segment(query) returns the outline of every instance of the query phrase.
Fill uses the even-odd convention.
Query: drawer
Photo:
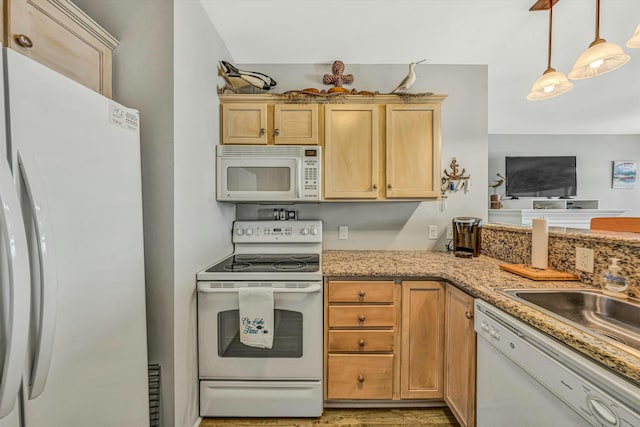
[[[394,355],[328,355],[327,399],[392,399],[393,381],[393,365]]]
[[[328,351],[331,352],[393,352],[394,338],[395,334],[393,330],[385,331],[352,331],[334,330],[329,332]]]
[[[394,287],[395,285],[393,281],[331,281],[329,284],[329,302],[350,302],[373,303],[394,303]]]
[[[392,305],[369,305],[367,306],[361,305],[347,306],[329,306],[329,327],[393,327],[395,323],[395,307]]]

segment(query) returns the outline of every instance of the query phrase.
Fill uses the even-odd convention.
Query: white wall
[[[323,241],[325,249],[429,249],[444,250],[446,227],[455,216],[474,216],[486,219],[487,209],[487,102],[487,67],[478,65],[419,65],[415,68],[417,79],[410,92],[431,92],[449,95],[442,105],[442,168],[448,167],[453,156],[472,178],[471,190],[467,193],[459,192],[448,197],[446,210],[442,211],[438,201],[412,202],[383,202],[326,203],[310,205],[296,205],[302,218],[319,218],[323,220],[325,233]],[[321,82],[323,74],[331,72],[331,64],[242,64],[239,68],[262,72],[277,80],[276,93],[311,87],[328,89]],[[408,73],[408,65],[368,65],[346,64],[345,72],[354,74],[354,84],[345,87],[370,91],[389,92]],[[272,212],[273,206],[257,205],[238,205],[237,212],[238,218],[246,219],[257,218],[261,214],[265,216]],[[438,225],[440,236],[438,240],[427,240],[428,225]],[[349,225],[349,240],[339,240],[337,235],[338,225]]]
[[[162,426],[192,426],[198,416],[195,290],[195,273],[231,251],[230,230],[235,207],[215,202],[214,147],[219,138],[219,120],[217,90],[217,60],[230,58],[226,48],[197,0],[73,0],[86,12],[115,36],[121,42],[114,52],[114,99],[141,111],[142,165],[149,362],[162,365]]]
[[[230,238],[231,225],[235,215],[234,205],[216,203],[215,198],[215,146],[219,140],[219,102],[217,94],[217,61],[230,58],[228,51],[204,11],[200,1],[174,1],[174,121],[175,133],[174,156],[174,239],[175,307],[174,320],[175,370],[175,426],[192,426],[198,417],[197,340],[195,273],[233,251]]]
[[[600,199],[600,209],[631,209],[625,216],[640,216],[640,183],[633,189],[612,189],[612,161],[617,160],[632,160],[640,163],[640,135],[489,135],[489,149],[488,172],[490,181],[494,180],[496,171],[505,172],[504,160],[505,156],[566,155],[575,155],[577,163],[577,199]],[[504,200],[504,208],[521,208],[530,206],[530,198],[523,198],[516,201]],[[504,194],[505,189],[504,185],[498,190]]]
[[[149,363],[162,365],[162,420],[172,420],[174,411],[174,329],[173,314],[174,308],[173,281],[174,273],[173,250],[174,231],[173,138],[173,5],[171,0],[114,0],[107,2],[100,0],[73,0],[78,6],[118,39],[120,43],[113,53],[113,99],[141,111],[141,150],[144,223],[148,347]]]

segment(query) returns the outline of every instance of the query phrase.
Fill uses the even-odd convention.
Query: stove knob
[[[314,227],[313,226],[310,230],[311,235],[317,235],[318,233],[318,229],[317,229]]]
[[[252,228],[248,228],[245,230],[245,234],[248,236],[250,236],[254,234],[254,230]]]
[[[305,227],[301,229],[300,233],[305,236],[309,234],[309,230],[308,227]]]
[[[236,229],[236,233],[238,236],[242,236],[244,234],[244,230],[242,228],[238,228]]]

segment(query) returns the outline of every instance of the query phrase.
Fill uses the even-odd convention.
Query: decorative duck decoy
[[[275,80],[264,74],[257,72],[240,70],[238,68],[226,61],[220,61],[221,71],[223,76],[228,83],[236,89],[242,87],[249,85],[264,90],[269,90],[277,84]]]

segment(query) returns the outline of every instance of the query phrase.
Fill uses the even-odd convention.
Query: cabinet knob
[[[468,319],[472,319],[474,317],[473,313],[469,312],[465,312],[465,317]]]
[[[377,189],[377,187],[378,189],[377,184],[374,184],[372,185],[373,189]]]
[[[388,184],[387,187],[388,189],[392,189],[392,187],[393,189],[392,184]]]
[[[365,340],[360,340],[358,344],[360,347],[364,347],[365,345]]]
[[[357,379],[359,383],[363,383],[365,380],[365,379],[363,375],[359,375]]]
[[[17,44],[21,47],[25,48],[29,48],[33,47],[33,43],[31,39],[26,35],[22,34],[19,34],[15,36],[15,40]]]
[[[265,133],[265,129],[263,128],[261,128],[259,132],[259,136],[263,136]]]
[[[274,136],[279,136],[280,131],[278,130],[280,129],[274,129]]]
[[[366,294],[364,290],[360,290],[362,291],[359,291],[359,296],[361,297],[365,297]]]
[[[362,322],[366,321],[365,320],[365,316],[364,315],[360,315],[359,317],[359,321]]]

